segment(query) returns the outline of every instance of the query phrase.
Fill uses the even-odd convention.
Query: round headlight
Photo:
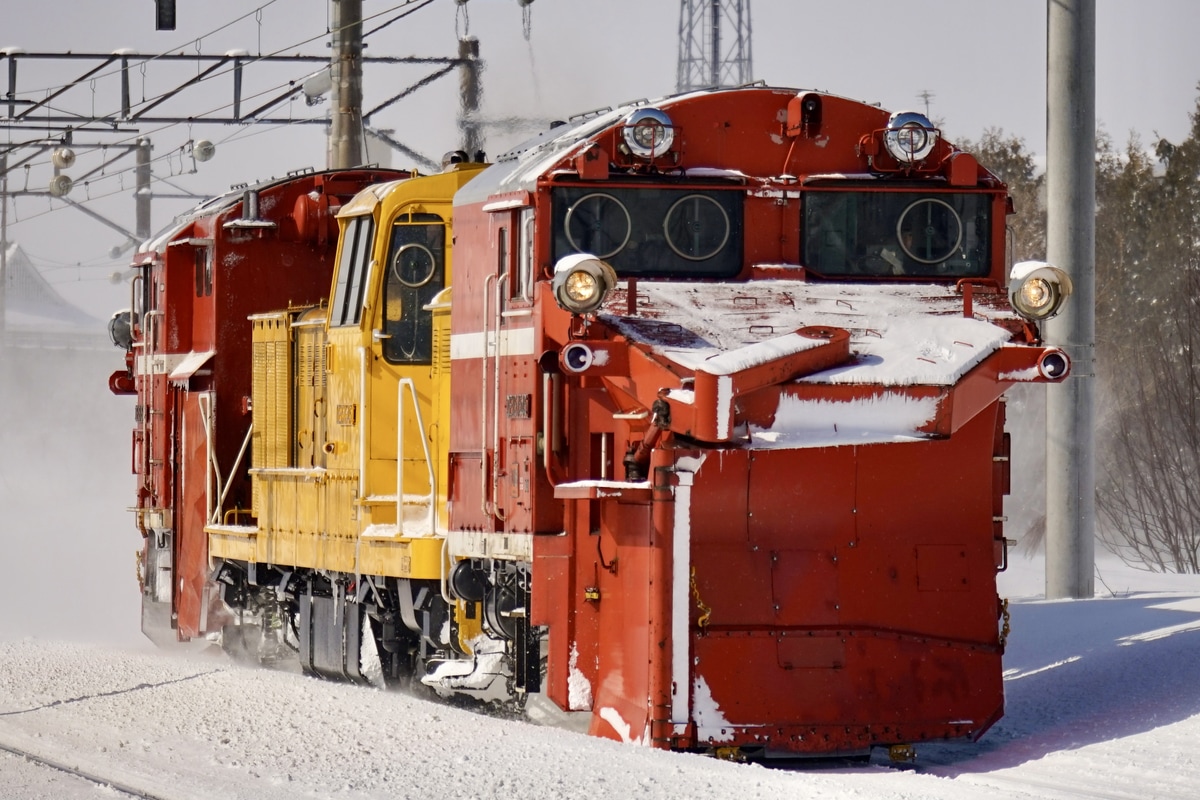
[[[615,287],[617,281],[615,272],[610,265],[590,254],[581,253],[562,257],[556,265],[552,285],[552,292],[560,307],[574,314],[585,314],[593,312],[602,305],[609,291]]]
[[[113,345],[127,351],[132,350],[133,342],[133,335],[134,315],[132,311],[126,309],[114,313],[108,324],[108,332]]]
[[[580,304],[587,304],[591,302],[599,291],[599,283],[596,277],[590,273],[582,270],[574,270],[568,276],[564,285],[564,291],[571,301]]]
[[[889,154],[900,163],[907,164],[914,164],[923,160],[930,155],[939,138],[938,132],[931,121],[924,115],[917,112],[906,111],[895,113],[890,117],[884,135],[884,144]]]
[[[1031,312],[1038,313],[1045,309],[1053,300],[1053,291],[1049,282],[1042,278],[1033,278],[1023,282],[1020,287],[1019,296],[1021,306]]]
[[[1022,262],[1013,266],[1010,276],[1010,300],[1015,312],[1033,322],[1048,319],[1058,314],[1062,309],[1065,299],[1071,294],[1073,286],[1069,276],[1061,270],[1043,262]]]
[[[623,124],[623,138],[631,153],[642,158],[656,158],[667,152],[673,143],[674,129],[670,118],[663,112],[654,108],[646,107],[637,109],[627,116]]]

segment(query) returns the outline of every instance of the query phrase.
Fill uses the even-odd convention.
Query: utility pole
[[[1047,485],[1046,598],[1091,598],[1094,594],[1095,471],[1094,463],[1095,315],[1095,0],[1047,0],[1047,259],[1070,275],[1075,291],[1061,316],[1047,323],[1047,341],[1063,348],[1072,360],[1072,373],[1062,384],[1047,386]]]
[[[137,145],[135,167],[135,232],[139,240],[143,242],[149,239],[152,231],[151,220],[151,203],[152,195],[150,186],[151,172],[151,144],[148,138],[142,137],[137,140]]]
[[[344,169],[359,165],[363,162],[362,77],[362,0],[332,0],[332,52],[331,56],[332,106],[328,161],[328,168]]]
[[[483,150],[483,137],[480,123],[477,118],[481,97],[479,49],[479,41],[474,37],[464,37],[459,40],[458,56],[460,60],[460,127],[463,133],[463,148],[470,158],[475,158],[477,154]]]
[[[8,171],[7,154],[0,154],[0,348],[3,348],[6,334],[7,316],[6,304],[7,300],[8,268],[7,261],[8,244],[7,235]]]

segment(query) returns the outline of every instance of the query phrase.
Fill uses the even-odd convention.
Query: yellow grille
[[[307,325],[293,328],[296,344],[296,363],[297,375],[294,404],[295,424],[295,456],[293,467],[325,467],[324,449],[326,411],[325,407],[326,389],[324,326]]]
[[[433,318],[432,330],[433,342],[433,362],[432,375],[449,375],[450,365],[450,318],[448,313],[434,313]]]
[[[291,414],[291,393],[289,387],[291,349],[289,339],[289,321],[287,312],[254,317],[252,347],[253,369],[251,392],[253,414],[252,467],[258,469],[290,466]],[[260,478],[254,477],[253,482],[253,503],[256,516],[260,508]]]

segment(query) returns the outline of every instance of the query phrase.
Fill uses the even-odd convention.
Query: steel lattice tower
[[[741,85],[752,81],[751,26],[750,0],[681,0],[679,31],[679,54],[677,72],[677,91],[682,92],[708,87]]]

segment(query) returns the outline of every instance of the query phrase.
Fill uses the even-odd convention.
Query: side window
[[[509,286],[509,297],[515,296],[516,280],[510,269],[509,247],[510,243],[509,227],[500,227],[497,232],[496,245],[497,262],[496,269],[496,275],[507,281]]]
[[[336,285],[331,310],[331,325],[336,326],[354,325],[360,321],[363,304],[363,293],[366,283],[366,273],[370,264],[374,222],[370,215],[351,218],[347,223],[337,266]]]
[[[534,263],[533,258],[534,236],[534,213],[532,208],[521,209],[519,220],[518,267],[514,296],[527,300],[531,299],[534,279]]]
[[[195,289],[197,297],[210,296],[213,290],[212,260],[213,254],[212,247],[202,246],[194,249],[195,277]]]
[[[445,287],[445,226],[440,217],[430,214],[411,214],[399,217],[392,227],[384,280],[384,327],[383,354],[387,362],[401,364],[432,364],[432,313],[424,308]]]

